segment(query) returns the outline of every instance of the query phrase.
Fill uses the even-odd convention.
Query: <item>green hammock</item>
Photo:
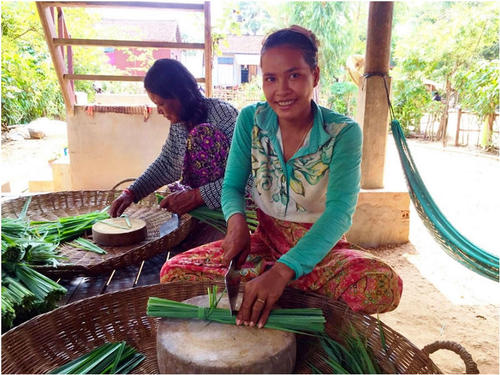
[[[392,133],[398,150],[402,165],[408,184],[410,196],[416,208],[419,215],[426,226],[436,238],[447,254],[476,273],[496,281],[499,281],[499,258],[489,253],[474,245],[457,231],[446,218],[439,209],[433,200],[423,182],[412,157],[400,124],[398,120],[393,119],[391,122]],[[392,116],[392,106],[391,108],[391,118]]]

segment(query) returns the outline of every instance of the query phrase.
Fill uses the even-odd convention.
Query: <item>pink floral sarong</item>
[[[290,282],[289,286],[305,291],[312,291],[334,299],[343,300],[352,310],[371,314],[391,311],[398,306],[402,292],[402,280],[391,267],[379,259],[365,252],[349,248],[349,243],[342,238],[310,273]],[[241,271],[243,281],[248,281],[258,276],[274,264],[279,257],[293,247],[313,224],[289,222],[273,218],[258,210],[259,225],[257,231],[251,235],[250,253]],[[203,245],[175,256],[164,264],[160,273],[160,279],[162,283],[181,280],[222,281],[226,270],[221,262],[223,254],[222,240]]]

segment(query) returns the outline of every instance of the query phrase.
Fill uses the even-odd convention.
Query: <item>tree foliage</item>
[[[498,77],[499,67],[499,59],[494,60],[478,60],[469,70],[457,72],[456,78],[456,85],[457,89],[460,93],[460,102],[462,106],[477,114],[483,121],[481,145],[486,148],[492,147],[492,139],[493,125],[495,118],[495,112],[498,108],[499,104],[499,95],[498,91],[499,83]]]
[[[3,126],[29,122],[39,117],[44,116],[59,118],[64,117],[65,112],[62,95],[37,11],[35,2],[16,2],[3,2],[1,15],[2,25],[2,113],[1,120]],[[80,48],[73,48],[74,73],[83,74],[102,73],[102,68],[105,57],[100,49]],[[88,14],[84,9],[67,9],[64,13],[66,24],[70,32],[83,32],[89,38],[95,37],[95,31],[92,26],[97,16]],[[88,81],[75,81],[75,90],[93,93],[92,83]]]
[[[462,106],[472,111],[484,119],[484,118],[493,113],[499,104],[499,97],[498,93],[499,83],[499,59],[494,60],[480,60],[476,62],[467,70],[462,70],[458,72],[455,78],[456,89],[459,91],[459,100]]]
[[[63,102],[59,87],[45,41],[42,28],[38,18],[34,3],[20,2],[2,3],[2,49],[1,53],[2,59],[2,113],[1,118],[2,126],[28,122],[41,116],[60,116],[63,112]]]
[[[287,25],[297,24],[309,29],[317,36],[320,42],[319,52],[320,58],[321,75],[320,94],[326,97],[329,104],[333,106],[335,110],[352,115],[355,108],[356,87],[352,85],[346,75],[346,60],[349,55],[360,53],[364,53],[364,44],[366,28],[367,3],[356,2],[299,2],[285,3],[283,12],[288,16],[286,21]]]
[[[470,109],[474,111],[480,116],[485,116],[489,112],[481,112],[496,105],[491,100],[495,97],[497,88],[492,78],[492,74],[481,74],[482,79],[470,80],[467,85],[463,84],[465,78],[480,66],[489,66],[492,57],[498,55],[498,7],[492,2],[433,2],[420,4],[398,3],[397,10],[401,12],[399,24],[395,26],[393,35],[395,40],[394,61],[396,66],[393,72],[395,85],[394,90],[396,114],[403,117],[409,113],[413,113],[413,122],[417,122],[428,109],[432,102],[423,98],[420,87],[424,88],[424,81],[428,79],[441,83],[441,89],[444,93],[442,124],[446,124],[451,95],[457,91],[459,100]],[[471,93],[482,92],[483,95],[473,98],[463,90],[467,90]],[[411,95],[412,89],[421,94]]]
[[[239,10],[235,12],[241,25],[242,33],[253,35],[264,35],[274,24],[266,7],[257,5],[254,1],[239,1]]]

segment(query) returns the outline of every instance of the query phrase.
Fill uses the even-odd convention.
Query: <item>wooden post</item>
[[[456,133],[455,140],[455,146],[459,146],[459,141],[460,127],[462,111],[460,107],[458,108],[457,117]]]
[[[57,7],[58,23],[58,39],[65,38],[71,38],[67,30],[64,17],[64,13],[61,7]],[[67,45],[66,49],[66,53],[67,71],[70,75],[74,73],[73,68],[73,62],[72,47]],[[60,45],[61,54],[64,61],[64,45]],[[74,84],[73,80],[69,80],[70,84],[72,90],[74,91]]]
[[[68,115],[73,115],[74,111],[75,97],[74,92],[71,87],[69,80],[65,79],[64,76],[65,69],[63,57],[59,48],[54,45],[53,41],[56,36],[55,24],[52,12],[49,7],[36,1],[36,5],[43,28],[47,43],[52,59],[56,72],[57,77],[62,90],[63,97]]]
[[[383,188],[386,142],[388,130],[388,116],[389,112],[386,89],[390,92],[390,78],[388,77],[393,6],[393,2],[370,2],[369,9],[366,52],[365,61],[365,75],[362,79],[361,89],[359,94],[360,100],[359,112],[357,118],[363,130],[363,153],[361,167],[361,187],[365,189],[372,189]]]
[[[369,8],[366,53],[364,73],[387,73],[389,68],[391,34],[393,10],[393,2],[370,2]]]
[[[205,83],[207,97],[212,97],[212,46],[210,0],[203,3],[183,3],[132,1],[37,1],[36,4],[47,43],[54,65],[68,113],[73,115],[75,100],[73,81],[83,79],[123,81],[139,81],[144,77],[132,76],[98,75],[89,75],[73,74],[73,60],[72,45],[89,46],[135,47],[150,48],[204,49],[205,54],[204,58],[205,66],[205,78],[198,78],[197,81]],[[183,10],[187,11],[204,12],[205,30],[205,43],[182,43],[158,41],[103,40],[99,39],[72,39],[67,30],[62,9],[66,7],[100,8],[113,7],[162,9]],[[68,46],[67,51],[67,67],[65,66],[64,53],[64,46]],[[56,21],[55,6],[58,11]],[[56,31],[56,22],[58,27]]]
[[[57,21],[58,19],[57,25],[58,23],[57,30],[57,34],[59,38],[61,38],[65,37],[64,34],[64,21],[63,17],[62,8],[58,7],[57,10]],[[64,61],[64,46],[60,46],[60,49],[61,55],[63,58]]]
[[[211,22],[210,1],[204,1],[204,19],[205,23],[204,27],[205,39],[205,54],[204,58],[205,64],[205,93],[207,97],[212,97],[212,47],[211,26]]]

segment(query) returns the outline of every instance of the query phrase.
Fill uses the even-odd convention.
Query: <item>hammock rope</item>
[[[390,111],[392,133],[398,151],[409,190],[410,197],[418,213],[424,224],[448,255],[466,267],[479,274],[495,281],[499,282],[499,258],[475,245],[462,235],[458,231],[446,218],[432,198],[423,181],[419,173],[416,165],[413,159],[401,126],[398,120],[395,119],[394,112],[390,99],[386,76],[383,74],[374,73],[369,75],[379,75],[383,77],[388,102]]]

